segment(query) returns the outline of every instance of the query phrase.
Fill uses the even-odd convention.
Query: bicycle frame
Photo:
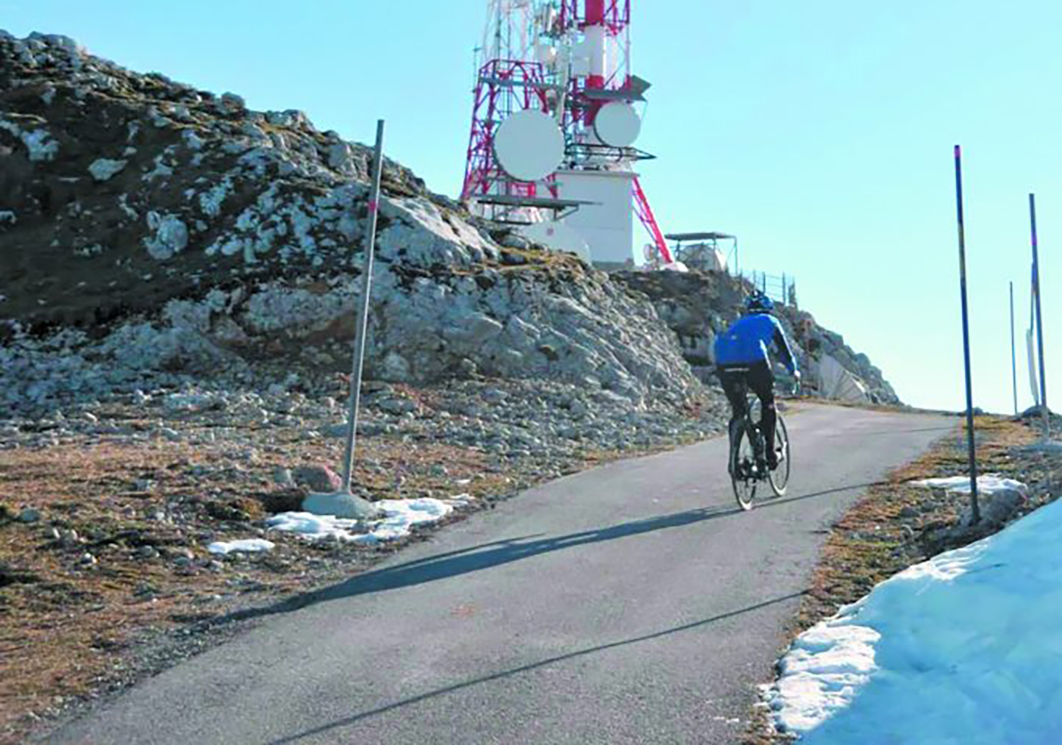
[[[766,459],[766,438],[762,429],[762,409],[755,418],[755,409],[760,403],[758,398],[745,388],[746,405],[744,415],[738,421],[738,430],[731,434],[729,462],[729,469],[735,494],[741,507],[746,510],[751,509],[759,483],[767,483],[776,496],[784,495],[789,480],[790,448],[787,430],[783,417],[778,413],[776,437],[781,437],[781,453],[784,463],[784,475],[780,481],[776,478],[776,472],[769,468]],[[751,453],[742,454],[742,443],[747,440]]]

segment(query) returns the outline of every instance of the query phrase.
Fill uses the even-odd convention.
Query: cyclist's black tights
[[[719,366],[718,371],[724,392],[729,400],[732,410],[730,431],[733,436],[735,423],[747,414],[746,390],[751,389],[760,400],[762,411],[762,423],[768,452],[774,452],[776,421],[776,413],[774,393],[774,376],[766,361],[747,365]]]

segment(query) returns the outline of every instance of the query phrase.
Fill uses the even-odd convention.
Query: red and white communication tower
[[[575,251],[601,265],[623,265],[634,259],[632,225],[636,214],[650,234],[660,262],[669,263],[673,260],[632,165],[650,156],[633,146],[640,132],[647,83],[630,73],[630,0],[489,0],[487,28],[478,58],[472,128],[462,198],[481,213],[498,220],[520,224],[529,237],[557,249]]]

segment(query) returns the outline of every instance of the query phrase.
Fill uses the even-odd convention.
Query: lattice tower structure
[[[547,218],[533,203],[558,198],[558,184],[555,174],[539,182],[518,181],[509,176],[499,164],[495,152],[495,137],[503,121],[522,110],[537,110],[555,117],[567,143],[564,167],[575,170],[633,170],[632,163],[638,157],[632,149],[612,147],[600,141],[594,130],[596,114],[608,102],[641,97],[632,87],[630,30],[631,26],[631,0],[488,0],[488,20],[478,55],[473,114],[462,197],[479,214],[512,222],[533,222]],[[635,177],[631,196],[632,210],[640,219],[665,264],[672,262],[671,254],[639,181]]]
[[[476,203],[496,197],[530,200],[543,196],[556,197],[555,181],[552,177],[545,180],[545,196],[539,183],[519,181],[506,174],[497,160],[494,148],[496,134],[502,122],[519,111],[532,110],[556,114],[558,82],[556,73],[535,58],[535,48],[543,33],[543,24],[554,18],[553,3],[540,0],[488,0],[488,19],[481,47],[477,51],[473,115],[461,200],[470,201],[481,214],[496,219],[528,223],[539,219],[536,209],[512,204]]]

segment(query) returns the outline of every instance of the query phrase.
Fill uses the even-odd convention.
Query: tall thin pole
[[[1017,388],[1016,377],[1016,354],[1015,331],[1014,302],[1014,285],[1012,280],[1009,285],[1010,305],[1010,331],[1011,341],[1012,375],[1013,403],[1015,416],[1018,416]]]
[[[1033,257],[1033,288],[1035,303],[1040,382],[1040,403],[1043,416],[1045,440],[1050,437],[1050,423],[1049,412],[1046,395],[1046,382],[1041,302],[1041,284],[1039,274],[1037,230],[1036,226],[1035,195],[1029,193],[1029,201],[1031,228],[1031,237]]]
[[[980,522],[980,513],[978,495],[976,454],[972,390],[972,380],[970,354],[966,269],[961,163],[961,148],[957,144],[954,149],[959,250],[961,303],[964,350],[968,452],[970,474],[972,518],[974,523]]]
[[[369,205],[368,223],[365,239],[365,255],[362,279],[362,287],[356,332],[357,336],[356,340],[353,364],[353,376],[350,393],[350,409],[342,480],[345,492],[350,493],[356,438],[356,433],[360,404],[360,393],[362,381],[374,255],[383,159],[384,121],[379,119],[377,127],[371,193]]]

